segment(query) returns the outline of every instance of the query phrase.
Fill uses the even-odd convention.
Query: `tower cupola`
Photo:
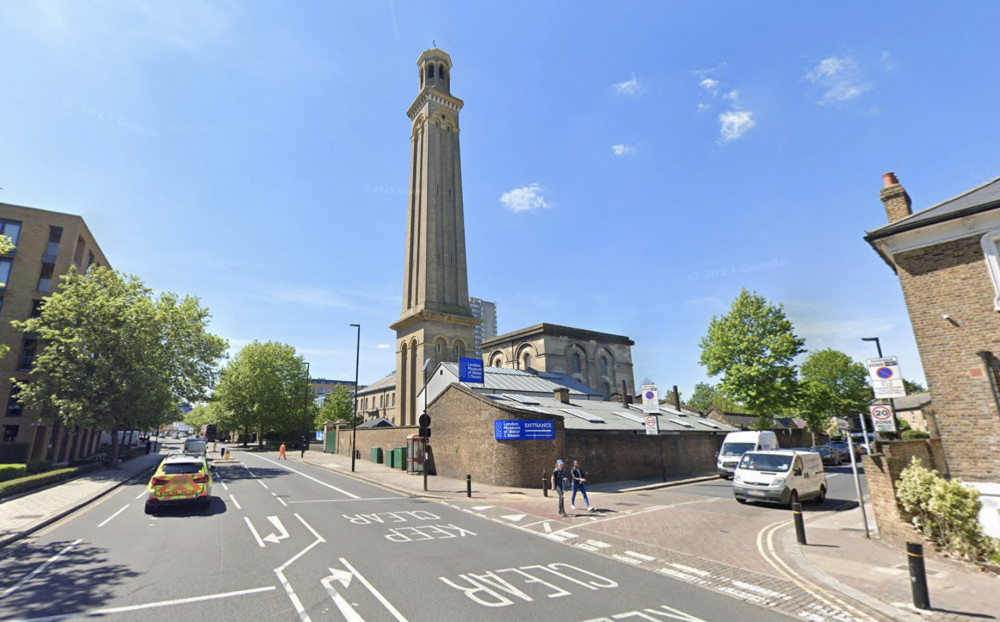
[[[450,94],[450,73],[452,65],[450,56],[446,52],[434,47],[423,52],[417,62],[419,70],[420,89],[430,88],[446,94]]]

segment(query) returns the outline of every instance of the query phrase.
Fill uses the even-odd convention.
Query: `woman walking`
[[[575,499],[578,491],[581,493],[588,511],[594,511],[594,508],[590,505],[586,490],[586,479],[578,460],[574,460],[571,472],[572,487],[571,508],[575,510]]]

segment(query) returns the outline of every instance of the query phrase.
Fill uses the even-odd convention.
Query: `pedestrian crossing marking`
[[[791,597],[781,593],[741,581],[737,580],[730,580],[734,585],[744,590],[757,593],[766,596],[780,598],[784,600],[791,600]]]
[[[641,560],[648,561],[653,561],[657,558],[651,556],[631,551],[627,550],[626,549],[625,554]]]
[[[623,562],[635,565],[636,564],[640,564],[641,562],[640,560],[630,557],[622,556],[624,555],[613,554],[612,556],[613,558]]]
[[[587,540],[587,544],[588,544],[599,549],[606,548],[610,547],[611,545],[607,543],[590,539],[591,540]]]
[[[712,575],[708,572],[682,564],[676,563],[670,563],[669,565],[684,572],[692,574],[705,578],[710,578]]]

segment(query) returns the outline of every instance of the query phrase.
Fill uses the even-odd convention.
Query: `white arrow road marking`
[[[344,558],[340,558],[340,562],[374,595],[393,616],[399,622],[408,622],[406,618],[363,576]]]
[[[327,542],[296,512],[295,516],[314,536],[317,539],[283,564],[274,570],[275,573],[298,614],[300,622],[312,622],[300,600],[284,574],[284,570],[313,548],[321,543]]]
[[[338,593],[331,583],[334,581],[340,582],[346,589],[349,585],[353,576],[350,572],[329,568],[331,575],[321,580],[321,583],[344,617],[349,622],[364,622],[364,620],[354,609],[351,604]]]
[[[278,531],[280,533],[276,534],[272,533],[264,537],[263,540],[277,544],[282,540],[288,538],[289,534],[280,521],[277,516],[268,516],[267,518]]]
[[[255,539],[261,548],[263,548],[266,546],[253,526],[248,517],[243,517],[247,525]]]
[[[77,539],[41,565],[14,585],[8,588],[2,593],[0,593],[0,599],[5,598],[25,584],[59,558],[83,540]]]
[[[509,515],[504,515],[500,517],[513,522],[518,522],[525,518],[528,514],[513,514]]]

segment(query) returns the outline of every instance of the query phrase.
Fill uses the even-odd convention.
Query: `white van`
[[[717,455],[717,471],[720,477],[727,479],[732,478],[741,457],[746,451],[775,450],[779,448],[777,438],[773,431],[743,431],[728,433]]]
[[[737,502],[744,503],[749,500],[766,501],[786,505],[808,499],[813,499],[820,503],[825,502],[827,491],[827,481],[820,454],[809,451],[780,450],[776,451],[748,451],[742,457],[733,477],[733,492]]]
[[[201,456],[205,456],[207,453],[207,441],[202,438],[188,438],[184,440],[183,450],[183,454],[189,454]]]

